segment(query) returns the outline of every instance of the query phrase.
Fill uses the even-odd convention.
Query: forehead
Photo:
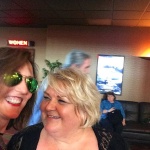
[[[87,59],[85,59],[83,63],[84,64],[89,65],[91,63],[91,59],[89,58]]]
[[[114,95],[107,95],[110,97],[114,97]]]
[[[18,71],[22,74],[28,76],[33,76],[33,68],[30,62],[26,62],[26,63],[17,69],[17,71]]]
[[[55,96],[59,98],[61,97],[62,98],[67,98],[67,96],[64,89],[61,91],[59,90],[61,89],[54,89],[53,87],[49,86],[48,86],[44,93],[49,95],[50,96]]]

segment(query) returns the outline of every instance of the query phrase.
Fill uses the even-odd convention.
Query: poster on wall
[[[98,89],[102,94],[107,92],[110,91],[114,92],[116,95],[121,95],[122,91],[123,74],[124,64],[124,56],[112,55],[103,55],[99,54],[98,56],[97,63],[96,84],[96,85]]]

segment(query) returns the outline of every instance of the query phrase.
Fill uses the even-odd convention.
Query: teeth
[[[7,100],[7,101],[13,104],[17,104],[21,103],[21,100],[17,98],[11,97],[9,97],[5,99]]]
[[[56,116],[49,115],[48,117],[51,118],[58,119],[60,117]]]

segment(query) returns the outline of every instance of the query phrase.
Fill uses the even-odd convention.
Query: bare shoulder
[[[94,132],[92,128],[89,128],[87,132],[88,132],[85,138],[85,142],[83,142],[83,145],[81,146],[83,146],[85,150],[99,150],[98,146],[98,142]]]

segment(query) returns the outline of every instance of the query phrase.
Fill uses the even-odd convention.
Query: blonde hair
[[[85,74],[79,70],[70,68],[65,68],[67,69],[61,69],[54,73],[50,73],[48,77],[48,81],[47,84],[56,90],[59,94],[64,95],[73,103],[76,109],[74,110],[77,111],[81,115],[82,119],[81,127],[85,128],[86,127],[90,127],[99,121],[100,115],[100,107],[99,109],[100,103],[100,94],[97,88],[92,80],[89,75]]]

